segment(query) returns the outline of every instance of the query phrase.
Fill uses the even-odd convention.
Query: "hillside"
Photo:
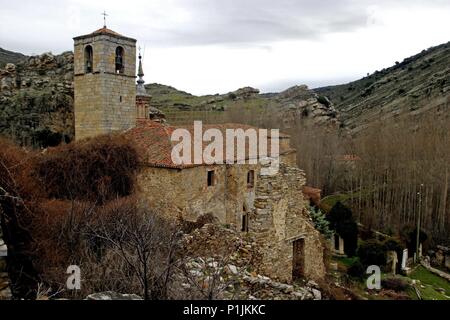
[[[264,120],[277,118],[278,123],[283,123],[286,129],[300,120],[304,120],[311,124],[327,127],[340,127],[339,114],[330,101],[319,96],[305,86],[296,86],[275,94],[261,94],[258,89],[247,87],[222,95],[195,96],[168,86],[157,84],[150,84],[145,87],[153,97],[152,105],[162,110],[167,116],[169,122],[180,124],[189,122],[193,120],[202,120],[209,123],[234,122],[246,122],[256,125],[263,125]]]
[[[398,62],[392,67],[378,71],[360,80],[343,85],[320,88],[314,90],[320,95],[328,97],[334,104],[341,114],[341,118],[345,125],[355,132],[362,130],[369,124],[379,119],[398,118],[408,115],[416,117],[429,111],[438,114],[448,114],[450,98],[450,42],[423,51],[415,56],[406,59],[402,62]]]
[[[0,68],[4,68],[7,63],[11,63],[16,64],[26,59],[27,57],[24,55],[23,54],[10,51],[0,48]]]

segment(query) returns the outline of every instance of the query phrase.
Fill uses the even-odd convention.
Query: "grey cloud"
[[[161,33],[159,38],[149,38],[148,41],[167,43],[174,45],[234,44],[245,43],[269,42],[286,40],[311,39],[317,38],[326,33],[338,31],[342,32],[365,26],[368,18],[365,5],[348,0],[340,1],[313,1],[309,0],[297,1],[288,0],[276,1],[259,0],[237,1],[200,1],[190,1],[188,6],[185,1],[182,6],[191,11],[192,19],[184,24],[178,25],[176,29],[168,28]]]
[[[0,13],[0,46],[13,46],[15,50],[28,49],[31,42],[36,51],[43,47],[60,51],[71,49],[71,37],[79,33],[92,31],[102,23],[100,13],[105,7],[110,13],[109,20],[116,31],[135,37],[144,42],[157,46],[170,47],[192,45],[262,46],[273,42],[287,40],[318,39],[326,34],[334,32],[349,32],[365,27],[369,18],[369,7],[375,5],[381,7],[392,6],[394,2],[387,0],[253,0],[154,0],[150,2],[142,0],[131,1],[125,8],[122,1],[102,1],[72,0],[64,1],[42,0],[38,2],[30,0],[3,1]],[[418,4],[425,6],[449,6],[448,0],[399,0],[394,4],[407,6]],[[74,7],[80,12],[80,29],[68,28],[68,9]],[[188,18],[179,22],[176,18],[176,11],[186,12]]]

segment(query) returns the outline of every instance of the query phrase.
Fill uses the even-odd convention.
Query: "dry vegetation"
[[[60,297],[83,298],[89,293],[109,291],[136,293],[147,299],[168,299],[179,293],[172,290],[174,267],[183,260],[178,246],[180,234],[174,222],[162,218],[155,208],[151,208],[137,197],[134,182],[138,164],[138,153],[126,140],[116,136],[99,138],[56,148],[43,153],[28,151],[4,140],[0,141],[0,192],[1,216],[5,239],[10,249],[10,269],[15,297],[34,298],[43,293]],[[82,271],[82,291],[66,292],[67,268],[71,265],[79,265]]]

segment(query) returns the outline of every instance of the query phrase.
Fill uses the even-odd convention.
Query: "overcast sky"
[[[102,11],[106,10],[109,15],[107,22],[109,28],[124,35],[136,38],[145,51],[144,69],[147,83],[156,82],[170,85],[195,94],[225,93],[244,86],[256,87],[265,92],[282,90],[297,84],[306,84],[311,87],[342,83],[357,79],[402,60],[427,48],[450,40],[450,0],[401,0],[397,1],[341,0],[119,0],[69,0],[65,1],[43,0],[0,0],[0,47],[30,55],[50,51],[58,53],[72,49],[74,36],[90,33],[103,25]]]

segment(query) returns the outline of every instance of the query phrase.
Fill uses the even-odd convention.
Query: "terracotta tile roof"
[[[102,28],[97,30],[92,33],[92,35],[103,34],[118,36],[121,36],[122,38],[122,35],[105,27]]]
[[[130,41],[136,42],[136,40],[132,38],[124,36],[116,32],[105,27],[102,28],[97,30],[89,34],[78,36],[73,39],[75,40],[79,40],[94,37],[94,36],[105,35],[111,36],[123,39]]]
[[[179,169],[194,167],[200,165],[177,165],[172,160],[172,152],[173,148],[177,143],[173,143],[171,140],[172,133],[177,129],[187,129],[194,137],[194,126],[172,126],[149,120],[138,120],[136,127],[125,132],[125,136],[130,139],[140,152],[141,156],[141,161],[146,164],[153,167],[161,167]],[[217,129],[221,131],[225,138],[225,133],[227,129],[241,129],[245,130],[253,128],[258,129],[247,125],[237,124],[219,124],[217,125],[203,125],[203,132],[209,129]],[[280,154],[286,154],[296,150],[283,148],[280,143]],[[246,146],[246,156],[248,157],[248,143]],[[203,142],[204,149],[209,143]],[[284,138],[289,136],[279,134]],[[224,141],[224,153],[226,149],[226,146]],[[191,154],[194,155],[192,142],[192,149]],[[268,148],[270,151],[270,142]]]

